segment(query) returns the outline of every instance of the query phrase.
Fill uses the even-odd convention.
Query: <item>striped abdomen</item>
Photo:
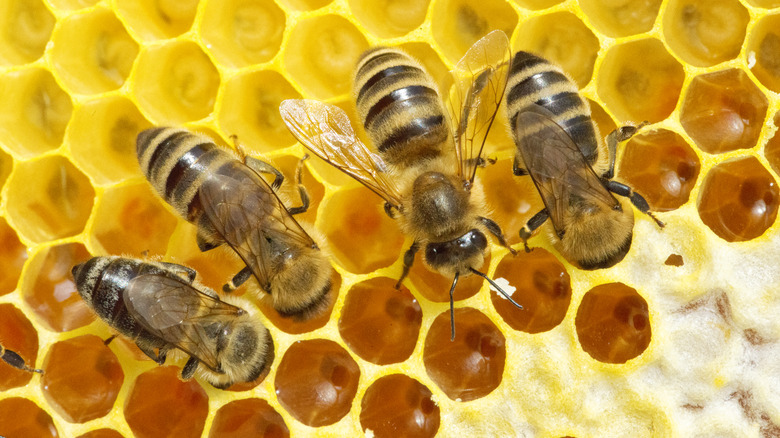
[[[450,134],[442,103],[435,82],[418,62],[402,51],[391,48],[378,48],[364,54],[358,64],[354,80],[353,89],[358,114],[366,131],[377,149],[389,163],[398,164],[414,165],[431,158],[437,157]]]
[[[598,157],[599,144],[595,127],[591,118],[589,104],[579,95],[577,85],[567,77],[559,67],[540,57],[521,51],[515,54],[509,74],[506,99],[509,121],[513,133],[515,132],[517,115],[531,105],[535,104],[543,107],[554,115],[554,121],[563,128],[579,148],[590,165],[594,164]]]

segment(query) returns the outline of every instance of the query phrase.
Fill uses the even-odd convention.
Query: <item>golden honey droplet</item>
[[[235,438],[252,437],[275,438],[289,438],[290,433],[282,417],[265,400],[252,398],[233,401],[222,406],[215,415],[209,434],[209,438]]]
[[[440,424],[440,407],[433,401],[431,391],[415,379],[401,374],[395,374],[378,378],[366,391],[361,404],[360,422],[364,432],[371,431],[376,438],[392,438],[402,436],[412,438],[431,438],[435,436]]]

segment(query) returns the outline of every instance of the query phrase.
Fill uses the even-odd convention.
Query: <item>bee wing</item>
[[[132,279],[124,290],[124,302],[131,316],[143,326],[147,331],[184,351],[212,369],[217,369],[219,364],[216,358],[216,343],[214,336],[215,330],[219,330],[220,324],[227,325],[244,310],[201,292],[184,282],[160,275],[142,275]],[[207,328],[212,334],[207,333]]]
[[[569,135],[551,118],[552,114],[541,107],[535,106],[518,114],[517,125],[517,146],[527,169],[546,207],[556,231],[565,232],[564,216],[569,205],[580,204],[584,201],[601,204],[606,208],[614,208],[618,203],[588,164],[581,152]]]
[[[508,38],[503,31],[495,30],[476,42],[461,59],[451,73],[453,84],[450,90],[449,110],[452,126],[456,155],[459,165],[459,174],[463,180],[473,181],[487,136],[499,109],[500,104],[504,96],[507,83],[507,74],[512,54]]]
[[[213,174],[203,182],[199,190],[199,195],[204,211],[214,228],[239,255],[257,278],[261,286],[265,289],[273,274],[269,264],[274,256],[284,252],[288,247],[305,246],[316,247],[315,242],[289,213],[270,186],[252,170],[238,163],[236,172]]]
[[[387,167],[383,160],[358,139],[345,112],[338,107],[314,100],[292,99],[283,101],[280,106],[280,113],[285,123],[293,135],[308,149],[335,167],[356,179],[396,208],[400,208],[401,204],[400,192],[387,173]]]

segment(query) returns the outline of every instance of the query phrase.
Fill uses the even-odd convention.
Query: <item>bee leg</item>
[[[195,357],[191,356],[184,366],[181,371],[181,378],[184,380],[188,380],[192,378],[200,362]]]
[[[157,353],[155,352],[153,347],[144,343],[140,343],[136,342],[136,344],[140,350],[159,365],[163,365],[167,357],[167,348],[163,347],[159,348]]]
[[[517,157],[516,156],[513,162],[513,174],[517,176],[521,176],[528,175],[528,171],[520,165],[519,161]]]
[[[40,369],[35,369],[27,366],[23,358],[17,353],[13,351],[6,349],[3,350],[1,346],[0,349],[4,352],[0,358],[9,365],[20,370],[31,372],[36,372],[42,374],[44,372]]]
[[[294,215],[306,212],[308,210],[310,203],[310,198],[306,189],[302,182],[302,176],[303,162],[310,157],[308,154],[305,154],[298,163],[296,170],[296,181],[302,204],[301,206],[288,209],[288,212],[292,215]]]
[[[249,267],[245,267],[237,273],[230,281],[223,286],[223,292],[229,293],[233,291],[239,287],[252,275],[252,271]]]
[[[512,254],[516,256],[516,251],[508,245],[506,241],[503,233],[500,227],[497,223],[490,219],[485,217],[479,217],[480,222],[486,227],[488,231],[496,237],[499,242],[499,244],[509,249]]]
[[[384,206],[384,210],[387,216],[391,218],[391,219],[395,219],[397,215],[393,212],[395,208],[391,203],[387,202],[385,202]]]
[[[637,209],[651,217],[656,222],[659,227],[663,227],[666,225],[654,216],[650,211],[650,207],[647,201],[638,193],[634,192],[630,186],[614,181],[610,180],[604,182],[607,189],[616,194],[621,196],[628,197],[632,203]]]
[[[395,286],[396,289],[400,289],[402,281],[405,279],[408,274],[410,269],[413,264],[416,253],[419,249],[419,244],[416,240],[405,253],[404,256],[404,261],[402,274]]]
[[[115,334],[104,340],[104,345],[108,346],[117,336],[117,334]]]
[[[172,273],[186,280],[190,283],[192,283],[196,277],[197,274],[195,270],[191,268],[177,264],[168,262],[159,262],[164,266]]]
[[[636,126],[623,126],[612,131],[606,138],[609,156],[609,166],[607,171],[602,176],[603,178],[610,179],[614,177],[614,172],[617,149],[617,145],[622,142],[629,140],[632,137],[643,127],[649,123],[646,121]]]
[[[549,218],[549,214],[546,208],[540,211],[527,221],[525,225],[520,229],[519,234],[520,237],[523,241],[526,253],[531,251],[528,245],[527,241],[532,235],[534,231],[538,228]]]
[[[263,161],[253,157],[245,156],[244,159],[244,163],[258,174],[265,174],[274,175],[274,180],[271,185],[272,189],[275,191],[279,189],[284,181],[284,177],[282,173],[269,163]]]

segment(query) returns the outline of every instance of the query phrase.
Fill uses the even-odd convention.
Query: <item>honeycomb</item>
[[[780,163],[780,3],[776,0],[434,0],[0,0],[0,343],[46,373],[26,373],[0,362],[0,435],[4,437],[52,437],[441,436],[780,437],[780,294],[780,239],[777,221]],[[632,248],[622,262],[607,270],[581,271],[560,257],[542,232],[530,240],[535,251],[514,256],[496,244],[483,270],[515,287],[512,297],[526,308],[519,311],[475,277],[464,278],[455,293],[457,338],[450,343],[447,280],[416,264],[400,291],[393,289],[408,241],[383,211],[378,198],[317,158],[306,161],[303,178],[312,196],[312,208],[301,219],[318,229],[333,260],[338,297],[327,314],[308,322],[280,319],[265,299],[257,302],[275,341],[275,360],[268,376],[223,392],[201,382],[178,379],[180,363],[158,367],[129,342],[119,338],[106,346],[111,330],[93,317],[77,296],[69,268],[93,255],[116,254],[157,257],[195,267],[204,283],[216,289],[241,267],[230,251],[198,252],[192,227],[154,194],[136,166],[135,134],[153,125],[181,125],[207,134],[229,149],[234,134],[244,151],[271,159],[290,179],[304,150],[286,129],[278,113],[278,103],[287,98],[318,98],[343,107],[359,127],[349,95],[351,70],[362,50],[380,44],[399,46],[415,55],[443,85],[448,71],[471,44],[492,29],[505,30],[515,48],[536,52],[562,65],[591,104],[594,118],[604,135],[620,124],[650,122],[619,150],[617,178],[643,194],[666,225],[663,230],[637,211]],[[501,115],[486,147],[497,162],[478,173],[491,214],[518,249],[517,231],[542,205],[529,179],[511,176],[512,143]],[[296,200],[293,184],[284,184],[282,194]]]

